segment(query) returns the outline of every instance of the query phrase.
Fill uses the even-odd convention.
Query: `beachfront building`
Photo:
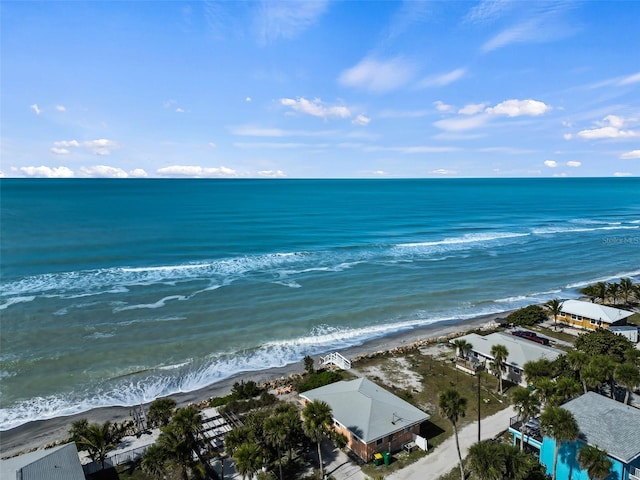
[[[347,445],[350,450],[365,462],[371,461],[376,453],[397,451],[408,445],[420,444],[420,425],[429,419],[429,415],[364,377],[355,380],[338,382],[304,392],[300,394],[303,404],[310,401],[318,400],[326,402],[332,409],[334,429],[347,437]]]
[[[640,480],[640,410],[596,393],[589,392],[561,406],[571,412],[575,418],[579,427],[579,440],[562,444],[559,451],[557,469],[557,480],[589,480],[587,472],[581,469],[577,457],[580,446],[588,445],[595,446],[605,451],[612,464],[611,473],[606,479],[611,480]],[[552,473],[555,447],[554,439],[540,435],[539,420],[529,421],[525,429],[525,443],[538,450],[540,463],[544,465],[548,474]],[[515,443],[520,441],[520,423],[514,416],[511,420],[509,431],[513,436]]]
[[[49,449],[42,449],[0,461],[0,479],[7,480],[86,480],[75,443],[69,443]]]
[[[633,312],[589,302],[577,300],[567,300],[562,303],[561,311],[557,317],[558,322],[562,322],[575,327],[590,330],[595,330],[598,328],[608,328],[611,326],[622,326],[626,325],[626,319],[631,316]]]
[[[494,333],[484,336],[473,333],[450,340],[451,344],[455,340],[465,340],[472,346],[467,364],[476,367],[470,368],[462,364],[456,364],[456,367],[469,373],[474,373],[475,368],[481,366],[491,374],[491,363],[494,359],[490,349],[496,345],[504,345],[509,352],[505,362],[506,369],[502,374],[503,379],[524,386],[528,386],[523,372],[525,363],[545,359],[552,361],[565,352],[518,336],[505,333]]]

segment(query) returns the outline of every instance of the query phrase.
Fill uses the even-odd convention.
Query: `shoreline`
[[[68,438],[68,430],[73,422],[85,418],[91,422],[103,423],[107,421],[120,422],[131,419],[131,413],[134,406],[128,407],[113,406],[96,408],[76,414],[29,422],[5,431],[0,431],[0,457],[5,458],[48,446]],[[503,312],[483,315],[462,320],[449,320],[411,329],[368,341],[360,345],[344,349],[339,352],[356,363],[360,359],[386,354],[399,354],[439,340],[464,334],[502,319],[515,310],[509,310]],[[189,392],[178,393],[168,396],[176,401],[178,406],[205,402],[211,398],[224,396],[231,392],[234,382],[251,380],[260,385],[270,382],[286,382],[289,377],[304,372],[304,363],[301,361],[281,367],[274,367],[263,370],[243,372],[200,389]],[[149,402],[142,406],[148,408]]]

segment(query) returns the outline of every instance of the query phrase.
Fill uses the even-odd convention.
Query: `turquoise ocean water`
[[[0,379],[0,429],[5,430],[29,421],[76,413],[98,406],[133,405],[175,392],[194,390],[235,374],[299,361],[301,357],[343,348],[429,324],[503,311],[556,297],[572,299],[585,284],[628,276],[640,281],[640,178],[602,179],[307,180],[1,180]]]

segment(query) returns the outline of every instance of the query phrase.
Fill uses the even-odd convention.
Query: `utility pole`
[[[478,414],[477,412],[478,418],[478,442],[482,441],[481,440],[481,373],[483,369],[482,365],[480,365],[476,368],[477,384],[477,408]]]

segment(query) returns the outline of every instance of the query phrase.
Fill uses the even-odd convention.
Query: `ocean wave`
[[[633,278],[640,276],[640,269],[635,271],[622,272],[617,274],[606,276],[596,278],[577,282],[569,284],[564,287],[567,289],[576,289],[600,282],[609,282],[619,280],[623,278]]]
[[[571,233],[618,230],[632,230],[639,229],[640,226],[629,226],[617,224],[611,224],[607,226],[586,228],[588,227],[548,227],[533,229],[532,234],[543,235]]]
[[[471,243],[490,242],[498,240],[513,238],[524,237],[528,236],[528,233],[508,232],[487,232],[485,233],[481,233],[465,234],[459,237],[446,238],[442,240],[436,241],[418,242],[398,244],[397,246],[406,248],[419,247],[437,247],[451,245],[467,244]]]
[[[4,303],[0,304],[0,310],[3,310],[13,305],[21,303],[25,303],[34,301],[36,297],[34,296],[25,296],[23,297],[16,297],[10,298]]]
[[[445,321],[470,319],[479,315],[499,313],[505,310],[489,306],[482,309],[432,317],[421,317],[358,328],[345,328],[326,325],[317,326],[308,335],[268,342],[255,348],[233,353],[218,353],[200,361],[188,360],[169,365],[160,365],[154,368],[140,368],[118,373],[110,381],[81,388],[74,394],[67,393],[33,398],[0,410],[0,432],[32,421],[76,414],[100,407],[115,406],[128,407],[149,402],[159,397],[197,390],[244,372],[260,371],[299,362],[306,355],[315,356],[334,350],[339,350],[361,345],[366,342],[392,334]]]

